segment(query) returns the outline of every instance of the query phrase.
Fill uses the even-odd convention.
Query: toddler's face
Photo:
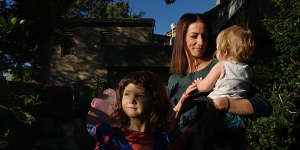
[[[146,108],[145,107],[147,104],[149,100],[146,97],[145,93],[144,88],[141,87],[131,83],[125,87],[122,99],[122,106],[123,110],[128,117],[131,118],[138,118],[143,117],[144,113],[146,112]]]

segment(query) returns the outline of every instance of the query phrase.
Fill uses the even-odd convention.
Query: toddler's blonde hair
[[[251,30],[242,28],[242,27],[235,25],[232,26],[227,28],[223,30],[218,34],[217,39],[217,43],[218,47],[217,51],[219,51],[221,56],[222,55],[226,52],[227,49],[228,53],[228,57],[226,57],[239,62],[246,62],[252,54],[254,50],[255,46],[254,40],[253,39]]]

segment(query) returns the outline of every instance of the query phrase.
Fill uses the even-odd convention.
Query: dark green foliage
[[[270,36],[273,41],[272,55],[268,58],[261,59],[259,66],[260,70],[263,70],[265,74],[267,74],[270,82],[266,85],[257,88],[262,90],[261,91],[270,101],[273,107],[273,113],[270,117],[257,119],[258,120],[250,122],[248,132],[251,149],[298,149],[297,143],[299,143],[299,136],[300,122],[299,118],[300,108],[300,53],[299,51],[300,45],[299,41],[300,37],[299,24],[300,26],[300,2],[296,0],[273,0],[279,11],[278,15],[277,15],[272,18],[267,18],[263,20],[266,28],[270,34]]]
[[[16,82],[10,82],[0,81],[0,119],[3,121],[0,125],[0,149],[7,149],[9,142],[9,138],[14,131],[18,128],[23,127],[28,127],[36,121],[36,117],[40,110],[40,105],[47,103],[43,99],[46,88],[44,86],[32,83]]]
[[[45,86],[33,83],[18,82],[14,81],[6,82],[1,81],[0,86],[1,86],[0,90],[3,91],[0,95],[1,99],[0,101],[0,105],[3,105],[9,108],[18,107],[22,108],[24,111],[36,114],[38,111],[38,107],[42,104],[44,103],[42,99],[43,99],[45,95],[46,88]]]
[[[0,71],[3,71],[9,69],[13,72],[14,72],[16,76],[23,76],[23,74],[26,69],[26,68],[23,63],[31,62],[34,58],[35,46],[36,42],[35,40],[30,33],[28,29],[27,29],[30,25],[27,20],[18,18],[17,17],[13,17],[11,13],[7,15],[9,16],[0,16],[0,25],[1,29],[0,38]]]
[[[113,0],[75,0],[71,6],[71,8],[67,11],[66,16],[68,18],[105,18],[106,14],[105,15],[106,9],[107,7],[110,2],[113,2]]]
[[[141,12],[138,14],[134,14],[129,7],[129,4],[123,0],[118,1],[112,0],[75,0],[71,7],[64,16],[64,17],[71,18],[98,18],[102,19],[105,18],[134,18],[141,17],[144,13],[145,12]]]

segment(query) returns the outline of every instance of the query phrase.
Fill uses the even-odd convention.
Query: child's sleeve
[[[94,125],[90,131],[90,135],[96,140],[99,141],[99,135],[98,135],[100,131],[101,133],[101,128],[99,126],[102,124],[96,124],[95,127]],[[101,139],[101,136],[100,137]]]
[[[97,125],[93,126],[90,132],[90,134],[96,141],[97,142],[105,142],[104,139],[112,130],[112,128],[109,124],[103,123],[99,123],[101,124],[95,124]]]
[[[163,133],[161,134],[156,136],[155,139],[155,150],[168,150],[170,147],[170,141],[169,137],[167,133]]]

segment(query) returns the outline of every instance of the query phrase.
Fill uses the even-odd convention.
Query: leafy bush
[[[45,103],[44,98],[46,87],[33,83],[29,83],[10,81],[11,82],[1,81],[0,84],[0,119],[5,121],[0,124],[0,149],[8,149],[8,143],[10,134],[20,127],[20,126],[25,127],[29,126],[36,121],[36,118],[40,109],[41,104]]]
[[[258,119],[249,123],[248,136],[250,143],[251,149],[296,149],[299,138],[298,132],[300,128],[299,119],[300,107],[299,109],[300,99],[300,57],[299,46],[300,48],[299,40],[300,8],[300,2],[296,0],[273,0],[274,3],[279,11],[278,15],[272,18],[268,18],[264,19],[264,24],[270,35],[273,40],[272,58],[266,58],[262,59],[263,63],[259,64],[261,68],[265,73],[270,75],[270,83],[266,86],[259,88],[269,100],[273,107],[273,113],[270,117]]]

